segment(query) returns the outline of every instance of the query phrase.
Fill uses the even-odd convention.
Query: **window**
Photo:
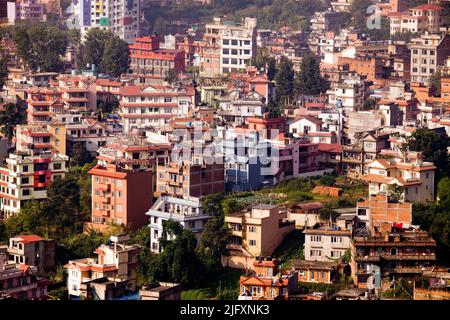
[[[224,39],[223,41],[223,45],[229,45],[229,40],[228,39]]]
[[[249,245],[252,246],[256,246],[256,240],[249,240]]]
[[[29,168],[28,169],[28,165],[24,165],[23,168],[23,172],[28,172]]]
[[[255,233],[256,231],[256,227],[254,226],[248,226],[248,232],[250,232]]]
[[[121,204],[117,204],[116,207],[116,211],[121,212],[122,210],[122,205]]]
[[[320,257],[322,252],[320,251],[322,250],[310,250],[310,254],[312,257],[316,257],[318,256]]]
[[[334,243],[342,243],[342,237],[336,236],[332,236],[331,238],[331,242]]]
[[[122,187],[122,180],[117,180],[117,187]]]
[[[54,163],[53,165],[53,169],[56,170],[61,170],[62,168],[62,164],[60,163]]]
[[[236,40],[231,40],[231,45],[236,46],[238,45],[238,41]]]
[[[320,242],[322,241],[321,236],[313,235],[311,237],[311,241],[314,242]]]
[[[24,189],[22,192],[23,196],[29,196],[30,194],[30,189]]]
[[[223,54],[227,54],[228,56],[229,52],[229,49],[223,49]]]
[[[22,177],[21,180],[22,184],[28,184],[29,182],[29,177]],[[428,176],[427,177],[428,179]]]
[[[121,191],[116,191],[116,194],[118,198],[121,198]]]

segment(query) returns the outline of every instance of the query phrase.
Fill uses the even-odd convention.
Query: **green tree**
[[[78,64],[82,69],[89,65],[95,65],[95,66],[99,72],[113,76],[117,76],[127,71],[130,63],[130,52],[127,44],[116,35],[110,31],[102,30],[98,28],[92,28],[87,33],[84,41],[80,48],[78,59]]]
[[[42,22],[36,23],[22,22],[16,24],[13,29],[13,38],[16,50],[16,54],[24,63],[26,68],[34,72],[38,71],[45,72],[61,72],[64,66],[62,58],[66,51],[69,43],[67,35],[65,32],[52,25]]]
[[[298,94],[313,95],[317,95],[326,91],[329,87],[328,82],[321,76],[320,71],[320,65],[318,60],[312,55],[308,55],[302,59],[301,67],[296,79],[296,91]]]
[[[431,89],[434,94],[435,97],[440,97],[441,95],[441,77],[442,79],[441,73],[439,70],[431,75],[429,80]]]
[[[211,271],[218,271],[222,268],[221,261],[221,256],[226,253],[226,246],[229,242],[230,232],[229,228],[226,226],[223,215],[218,215],[208,220],[204,228],[200,245],[199,250],[199,254],[207,269]]]
[[[174,84],[178,81],[178,77],[176,71],[172,69],[171,68],[168,72],[166,77],[165,80],[166,81],[170,84]]]
[[[70,155],[70,165],[73,166],[84,166],[84,165],[93,161],[93,157],[91,156],[87,150],[85,145],[82,143],[77,142],[73,144],[72,149]]]
[[[444,177],[439,181],[437,190],[437,197],[440,205],[445,208],[450,208],[450,177],[446,176],[448,177]]]
[[[271,56],[268,60],[267,65],[268,63],[267,70],[267,76],[269,80],[270,81],[274,80],[275,76],[277,72],[276,64],[276,60],[272,57]]]
[[[167,31],[166,22],[164,18],[160,17],[157,17],[153,25],[153,33],[155,33],[161,35],[165,35]]]
[[[14,136],[14,132],[17,124],[23,124],[26,122],[26,118],[25,111],[21,107],[17,105],[12,103],[8,103],[3,110],[0,111],[0,121],[1,131],[5,138],[10,142]]]
[[[352,24],[353,26],[362,30],[366,30],[367,28],[367,23],[366,19],[367,14],[367,10],[370,5],[372,5],[372,1],[370,0],[353,0],[349,10],[351,14],[352,18]]]
[[[408,146],[411,151],[418,151],[422,152],[424,160],[432,162],[437,168],[436,181],[439,181],[441,177],[450,175],[450,158],[448,152],[448,148],[450,145],[449,137],[445,134],[439,134],[434,131],[427,128],[419,128],[413,132],[411,136],[407,139]]]
[[[184,229],[178,222],[168,220],[164,222],[162,236],[160,239],[160,244],[163,252],[159,254],[155,262],[151,265],[150,274],[150,281],[169,281],[178,282],[184,284],[194,284],[201,281],[204,269],[203,265],[196,255],[196,248],[197,242],[192,232]]]
[[[283,106],[290,103],[291,99],[293,98],[294,90],[294,75],[293,64],[288,58],[283,56],[280,61],[279,71],[277,73],[275,77],[276,87],[276,96],[279,103]]]
[[[388,185],[388,196],[391,202],[398,202],[402,200],[403,200],[404,197],[405,187],[397,184],[390,184],[392,185]]]
[[[5,81],[8,75],[8,58],[3,48],[0,48],[0,91],[2,90],[5,83]]]
[[[100,65],[100,71],[111,76],[116,77],[120,76],[122,74],[126,73],[130,64],[130,51],[128,45],[125,41],[121,39],[117,36],[113,36],[106,41],[103,55],[103,59]]]

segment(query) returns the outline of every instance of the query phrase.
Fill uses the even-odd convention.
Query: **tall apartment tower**
[[[136,36],[137,38],[140,34],[140,0],[72,0],[73,13],[78,19],[76,27],[80,29],[83,38],[91,28],[98,28],[111,31],[130,44]]]

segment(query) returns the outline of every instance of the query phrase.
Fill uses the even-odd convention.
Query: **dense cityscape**
[[[0,0],[0,300],[450,300],[450,0],[79,0]]]

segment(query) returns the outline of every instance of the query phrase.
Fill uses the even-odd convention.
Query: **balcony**
[[[355,261],[360,262],[376,262],[380,261],[380,257],[378,256],[356,256],[355,259]]]

